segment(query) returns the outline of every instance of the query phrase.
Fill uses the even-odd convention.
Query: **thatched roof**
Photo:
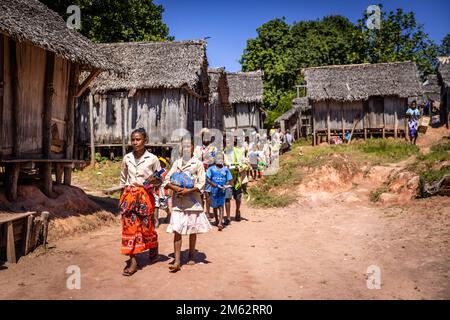
[[[440,101],[440,88],[437,75],[429,75],[426,80],[423,84],[423,95],[422,100],[423,100],[425,104],[427,100],[432,99],[430,100]]]
[[[443,84],[448,87],[450,87],[450,57],[440,57],[439,60],[439,64],[438,69],[439,77],[442,83]]]
[[[299,110],[299,107],[295,106],[293,106],[293,107],[277,118],[276,118],[274,122],[275,124],[279,124],[281,121],[288,120],[293,116],[296,115]]]
[[[371,96],[398,96],[404,98],[421,95],[422,91],[416,66],[413,62],[401,62],[397,63],[366,64],[352,65],[328,66],[321,67],[307,68],[302,70],[307,84],[307,98],[317,101],[330,99],[340,101],[351,101],[366,100]]]
[[[52,52],[64,58],[73,62],[78,62],[82,65],[92,67],[108,70],[124,71],[114,60],[106,56],[99,51],[90,40],[73,30],[69,29],[63,19],[56,13],[37,0],[0,0],[0,32],[5,34],[19,42],[27,41],[38,47]]]
[[[263,90],[262,71],[256,71],[254,72],[247,72],[227,73],[227,79],[230,93],[229,94],[229,100],[231,104],[236,103],[261,103],[263,96]]]
[[[209,104],[212,105],[215,103],[219,103],[223,107],[225,112],[228,113],[232,111],[232,109],[228,99],[229,95],[229,90],[226,76],[224,67],[217,68],[212,68],[208,69],[209,85]]]
[[[302,97],[298,98],[294,98],[292,101],[292,108],[287,111],[275,120],[274,123],[278,124],[282,121],[284,120],[288,120],[298,112],[300,111],[303,112],[311,108],[307,97]]]
[[[137,42],[121,43],[99,44],[98,46],[102,51],[111,55],[121,62],[122,65],[128,68],[127,75],[120,76],[113,74],[103,73],[92,83],[91,90],[98,92],[103,92],[114,90],[146,89],[153,88],[181,88],[185,86],[194,91],[198,91],[199,82],[203,82],[202,87],[207,90],[207,72],[206,41],[198,41],[162,42]]]

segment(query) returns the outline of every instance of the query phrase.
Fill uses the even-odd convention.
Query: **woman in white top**
[[[121,172],[120,185],[123,188],[119,203],[122,219],[122,245],[121,250],[122,254],[130,256],[129,264],[123,271],[123,276],[132,276],[138,269],[138,264],[135,256],[139,253],[150,250],[149,257],[153,263],[158,257],[158,241],[154,221],[154,216],[155,202],[153,194],[153,186],[161,182],[157,177],[154,177],[155,173],[159,173],[161,169],[160,163],[158,158],[146,150],[145,145],[147,138],[145,130],[141,128],[133,131],[131,135],[131,140],[133,147],[133,152],[126,155],[123,160]]]

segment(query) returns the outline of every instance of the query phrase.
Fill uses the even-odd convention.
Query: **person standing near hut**
[[[188,265],[195,265],[195,250],[197,234],[207,233],[212,229],[211,225],[203,209],[201,196],[205,183],[206,176],[203,163],[193,155],[194,146],[193,142],[188,139],[183,139],[181,145],[182,157],[174,162],[163,183],[164,187],[173,191],[171,220],[166,232],[174,234],[174,253],[175,257],[174,264],[169,266],[170,272],[176,272],[181,270],[181,257],[182,235],[189,235],[189,256]]]
[[[417,104],[416,101],[413,101],[408,109],[406,113],[406,117],[408,120],[408,129],[410,141],[411,141],[415,146],[418,135],[419,120],[420,116],[420,112],[417,108]]]
[[[146,150],[145,145],[148,139],[145,129],[141,128],[133,131],[131,135],[131,140],[133,147],[133,152],[126,155],[123,160],[121,172],[120,185],[123,189],[120,197],[119,206],[122,218],[122,242],[121,253],[130,257],[128,266],[123,269],[123,276],[132,276],[138,269],[138,264],[136,259],[136,255],[145,251],[150,250],[149,257],[152,262],[155,262],[158,256],[158,240],[154,220],[155,200],[153,194],[154,186],[160,184],[161,180],[157,177],[161,169],[159,160],[157,157]]]

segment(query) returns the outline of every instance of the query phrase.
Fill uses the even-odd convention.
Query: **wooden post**
[[[330,119],[330,104],[328,99],[327,102],[327,141],[329,145],[331,141],[331,136]]]
[[[44,91],[44,98],[45,96],[44,105],[43,133],[42,143],[43,153],[44,158],[50,159],[52,139],[51,129],[52,123],[52,110],[54,93],[54,89],[53,85],[54,79],[55,53],[47,51],[46,56],[45,82]]]
[[[63,176],[64,170],[63,165],[59,163],[56,163],[55,166],[55,181],[57,185],[63,184],[62,183]]]
[[[17,262],[16,257],[15,247],[14,234],[13,221],[9,221],[6,223],[7,233],[7,249],[6,247],[7,253],[7,261],[10,263],[15,263]]]
[[[12,106],[11,110],[12,114],[13,142],[13,155],[17,158],[19,158],[21,154],[21,141],[20,126],[19,93],[19,79],[18,72],[17,55],[17,51],[16,42],[10,38],[9,43],[9,55],[10,75],[12,90]]]
[[[4,86],[4,36],[0,34],[0,124],[4,126],[3,119],[3,106]],[[2,131],[0,128],[0,141],[3,141]],[[0,149],[0,156],[2,152]]]
[[[398,137],[398,127],[397,110],[395,106],[394,109],[394,138],[397,139]]]
[[[44,180],[44,191],[43,189],[44,194],[48,197],[51,197],[52,195],[52,165],[49,161],[49,163],[44,163],[42,166],[43,171],[42,173]]]
[[[78,83],[79,73],[79,64],[72,62],[70,67],[69,88],[67,101],[66,116],[66,146],[65,155],[67,159],[73,159],[74,138],[74,134],[75,98],[75,94]],[[71,184],[72,168],[64,168],[64,184],[69,185]]]
[[[121,108],[122,106],[122,124],[121,122],[122,128],[122,156],[124,157],[126,153],[126,141],[127,137],[126,130],[126,116],[128,108],[128,98],[126,94],[122,99]]]
[[[94,126],[94,114],[93,116],[94,111],[94,107],[93,94],[89,93],[88,99],[89,107],[89,116],[90,136],[90,146],[91,160],[91,164],[95,169],[95,147]]]
[[[315,110],[314,105],[312,102],[311,107],[312,128],[313,134],[313,146],[315,146],[317,145],[316,136],[316,131],[315,116],[314,114]]]
[[[22,239],[23,239],[23,249],[24,255],[26,255],[31,251],[30,244],[31,235],[33,223],[34,218],[33,215],[29,215],[25,221],[26,225],[25,229],[24,227],[24,232],[26,232]]]
[[[344,114],[344,104],[345,103],[341,102],[342,115],[341,119],[342,123],[342,140],[344,143],[345,139],[345,131]]]
[[[49,212],[45,211],[44,210],[41,214],[41,217],[43,225],[43,243],[41,243],[45,246],[47,243],[48,226],[49,222]]]
[[[7,196],[9,201],[15,201],[17,198],[17,193],[18,181],[20,169],[20,165],[21,164],[17,163],[16,164],[8,165],[6,169],[7,185],[6,184],[7,192]]]
[[[385,139],[385,135],[386,121],[385,107],[384,104],[384,97],[383,99],[383,123],[382,134],[382,138]]]
[[[367,116],[368,114],[368,101],[363,101],[362,111],[363,123],[364,136],[364,140],[367,140],[368,136],[367,128],[368,126]]]

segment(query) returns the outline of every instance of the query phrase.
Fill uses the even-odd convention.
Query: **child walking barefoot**
[[[182,157],[173,163],[173,166],[167,175],[163,184],[165,188],[171,189],[174,193],[172,200],[172,210],[171,219],[167,231],[174,234],[174,264],[169,266],[170,272],[176,272],[181,270],[181,257],[182,235],[189,235],[189,254],[188,265],[195,265],[195,249],[197,234],[206,233],[212,229],[202,205],[201,193],[205,184],[205,170],[202,162],[193,156],[193,142],[185,138],[182,142]]]
[[[225,202],[225,185],[232,182],[232,177],[231,173],[228,168],[224,167],[224,160],[222,154],[217,154],[215,162],[216,164],[208,169],[206,176],[207,178],[207,183],[211,185],[211,206],[213,209],[215,220],[219,231],[222,231],[223,227],[224,208]],[[219,212],[219,218],[218,215],[218,210]]]

